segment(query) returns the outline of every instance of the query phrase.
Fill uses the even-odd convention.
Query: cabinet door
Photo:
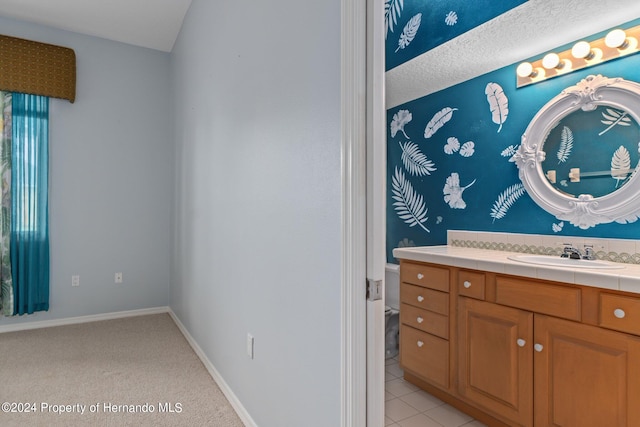
[[[471,402],[509,420],[511,425],[531,426],[533,418],[533,393],[532,386],[533,352],[532,348],[533,328],[533,313],[468,298],[458,298],[458,392]]]
[[[640,426],[640,340],[626,334],[536,314],[535,325],[535,341],[536,345],[534,379],[536,409],[535,416],[535,426],[623,427]]]

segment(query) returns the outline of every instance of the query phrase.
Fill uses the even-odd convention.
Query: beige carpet
[[[244,426],[241,421],[168,314],[160,314],[0,334],[0,422],[0,426],[220,426],[227,427]],[[24,411],[22,413],[6,412],[7,409]]]

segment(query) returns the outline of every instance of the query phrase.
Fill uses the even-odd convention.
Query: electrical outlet
[[[72,279],[71,283],[73,287],[78,287],[80,284],[80,276],[78,275],[72,275]]]
[[[119,283],[118,284],[123,282],[123,273],[121,272],[117,272],[115,273],[114,282],[117,283]]]
[[[247,346],[246,351],[247,349],[247,356],[251,359],[255,358],[254,357],[254,338],[251,334],[247,334],[247,340],[246,344]]]

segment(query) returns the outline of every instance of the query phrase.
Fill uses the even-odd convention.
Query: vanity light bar
[[[604,37],[590,42],[584,41],[579,41],[570,49],[557,53],[549,53],[534,61],[520,63],[516,70],[517,84],[518,88],[537,83],[558,76],[629,55],[637,53],[640,36],[640,25],[627,29],[613,29]]]

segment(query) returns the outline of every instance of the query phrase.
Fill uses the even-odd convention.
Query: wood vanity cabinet
[[[450,356],[447,365],[442,360],[447,354],[442,348],[436,351],[440,369],[450,367],[451,381],[448,385],[442,383],[442,374],[412,357],[413,327],[403,321],[401,328],[401,362],[409,374],[404,377],[433,393],[435,384],[437,396],[489,425],[589,427],[640,426],[640,336],[640,297],[620,292],[506,275],[449,267],[451,309],[448,318],[450,328],[448,347]],[[401,298],[410,294],[404,287],[414,286],[403,279],[404,262],[401,266]]]
[[[401,270],[400,305],[400,364],[405,370],[413,373],[422,379],[440,388],[446,389],[450,387],[450,351],[449,334],[450,330],[449,313],[450,300],[449,295],[450,279],[449,268],[412,263],[402,263]]]

